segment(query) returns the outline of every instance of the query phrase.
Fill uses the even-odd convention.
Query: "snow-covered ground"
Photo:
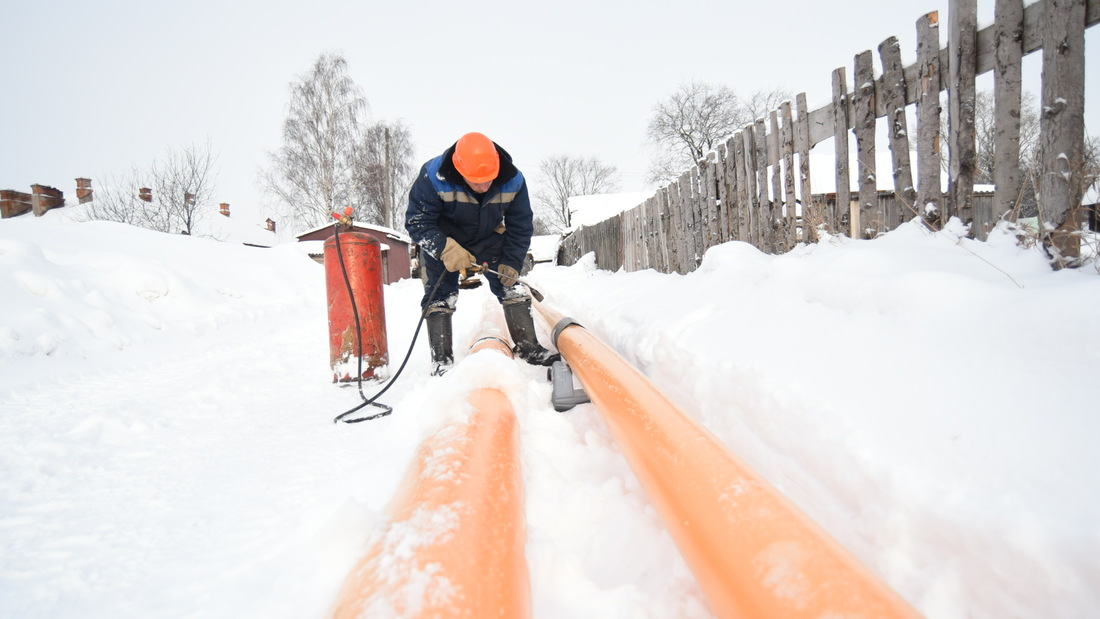
[[[323,617],[348,571],[385,523],[384,511],[419,442],[452,416],[473,381],[507,380],[517,384],[528,523],[528,550],[535,617],[709,617],[705,600],[592,405],[555,413],[544,369],[515,364],[525,381],[484,375],[493,365],[463,351],[498,310],[485,287],[462,292],[455,324],[459,369],[430,379],[426,338],[422,333],[406,371],[382,400],[396,409],[391,416],[358,425],[334,425],[331,418],[358,402],[357,391],[330,384],[323,270],[293,244],[264,249],[150,232],[102,222],[70,223],[51,214],[0,221],[0,617]],[[1036,249],[1020,249],[1008,234],[978,244],[909,224],[873,242],[835,239],[773,257],[738,242],[713,248],[694,274],[608,273],[587,261],[571,268],[538,265],[529,277],[553,305],[611,344],[930,618],[1086,617],[1100,609],[1100,460],[1096,381],[1100,360],[1100,277],[1094,267],[1053,273]],[[404,281],[386,288],[386,318],[393,366],[407,348],[418,317],[419,281]]]

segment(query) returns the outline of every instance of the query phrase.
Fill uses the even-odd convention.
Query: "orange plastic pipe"
[[[396,617],[530,617],[530,583],[524,548],[526,540],[517,420],[508,397],[498,389],[484,388],[473,391],[467,400],[474,410],[467,423],[450,424],[424,441],[389,509],[391,521],[381,540],[374,544],[345,581],[332,616],[340,619],[365,616]],[[511,346],[496,337],[477,341],[471,351],[492,348],[511,356]]]
[[[582,327],[566,325],[561,314],[540,303],[537,307],[554,329],[558,348],[607,423],[614,438],[654,504],[716,614],[721,617],[768,618],[873,617],[877,619],[920,616],[905,600],[888,587],[784,496],[730,452],[712,434],[681,411],[639,371]]]

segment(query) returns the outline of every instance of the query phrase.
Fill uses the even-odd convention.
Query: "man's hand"
[[[441,260],[448,271],[453,272],[469,267],[475,263],[475,258],[472,254],[453,239],[448,237],[446,241],[445,247],[441,254]]]
[[[515,285],[518,282],[519,274],[515,269],[507,265],[501,264],[498,268],[498,276],[500,281],[503,286],[508,287]]]

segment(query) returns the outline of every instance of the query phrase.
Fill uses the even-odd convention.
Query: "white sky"
[[[41,0],[34,2],[5,2],[0,8],[0,94],[0,188],[27,191],[32,183],[52,185],[73,196],[77,176],[99,178],[146,166],[168,148],[209,141],[219,160],[217,201],[229,202],[235,216],[262,219],[255,173],[279,145],[289,86],[322,52],[341,52],[371,105],[372,119],[404,120],[412,129],[418,164],[440,152],[466,131],[484,131],[510,152],[526,175],[534,178],[539,160],[557,154],[595,157],[620,169],[623,191],[642,191],[649,157],[645,147],[646,126],[654,104],[691,79],[726,84],[744,95],[775,86],[806,93],[813,109],[829,100],[831,70],[851,66],[857,52],[875,49],[887,36],[898,36],[906,65],[915,60],[915,23],[922,14],[936,9],[947,20],[947,0],[850,0],[842,4],[798,0],[746,3],[713,0],[525,3],[492,1],[387,3],[320,0],[311,2],[207,0],[168,4],[117,0],[94,3]],[[1100,72],[1094,62],[1088,69],[1086,102],[1100,86]],[[979,24],[992,21],[993,0],[981,0]],[[1095,103],[1085,119],[1092,128],[1100,125]],[[1086,38],[1096,46],[1100,38],[1093,27]]]

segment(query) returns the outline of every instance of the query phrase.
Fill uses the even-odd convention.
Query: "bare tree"
[[[974,175],[975,183],[987,184],[993,182],[993,171],[996,160],[994,149],[996,138],[994,122],[994,106],[992,93],[988,91],[979,91],[975,98],[975,113],[976,167]],[[1034,95],[1030,93],[1023,93],[1020,111],[1020,166],[1026,172],[1035,164],[1038,152],[1039,126],[1038,109]],[[949,119],[947,114],[942,114],[940,120],[941,143],[949,145]],[[941,149],[940,157],[941,169],[945,172],[949,172],[949,149]]]
[[[346,60],[339,54],[323,54],[318,57],[310,71],[291,84],[291,98],[283,129],[283,146],[277,151],[269,153],[270,167],[261,172],[260,182],[277,203],[282,218],[300,229],[318,225],[331,220],[331,213],[352,205],[357,219],[364,219],[368,199],[357,180],[363,131],[362,118],[368,111],[367,100],[348,73]]]
[[[740,105],[743,111],[742,117],[744,120],[742,125],[750,123],[760,118],[765,118],[774,110],[778,110],[784,101],[793,100],[794,94],[788,90],[781,88],[775,88],[770,90],[761,90],[754,93],[747,98],[740,98]]]
[[[168,150],[164,158],[153,162],[147,170],[132,169],[123,175],[106,175],[89,211],[89,218],[124,223],[162,232],[196,234],[197,225],[210,208],[216,188],[215,158],[208,143],[202,147],[194,145]],[[143,187],[150,190],[145,198],[141,197]]]
[[[1034,94],[1025,92],[1022,96],[1019,121],[1020,166],[1023,182],[1020,195],[1017,201],[1016,217],[1035,217],[1038,213],[1036,199],[1039,152],[1040,120],[1038,103]],[[995,112],[993,94],[988,91],[979,91],[975,98],[975,118],[976,164],[974,176],[974,183],[993,184],[994,170],[999,160],[995,151],[996,135],[994,121]],[[1086,183],[1086,189],[1095,182],[1096,169],[1100,169],[1100,154],[1097,150],[1097,139],[1086,136],[1083,160],[1080,164]],[[941,117],[941,143],[949,144],[946,138],[949,134],[947,114]],[[941,168],[945,173],[949,171],[949,150],[942,149],[940,155]]]
[[[366,192],[365,216],[390,228],[396,228],[403,219],[406,206],[406,197],[417,170],[414,166],[414,152],[410,129],[401,121],[390,123],[382,121],[374,124],[366,131],[361,150],[361,161],[357,171],[359,175],[359,184]]]
[[[682,85],[666,99],[656,105],[648,127],[648,137],[655,150],[650,169],[650,182],[664,184],[678,177],[741,127],[777,108],[782,101],[792,98],[790,93],[781,89],[760,91],[743,100],[730,87],[693,81]]]
[[[153,195],[159,208],[154,210],[161,214],[160,220],[171,230],[186,234],[194,234],[198,222],[212,210],[215,185],[214,160],[208,143],[203,149],[193,145],[176,150],[170,150],[164,159],[154,162],[151,170]]]
[[[541,222],[544,230],[564,230],[569,228],[572,222],[567,200],[571,197],[615,192],[619,187],[619,178],[617,168],[613,165],[604,164],[594,158],[583,158],[566,155],[557,155],[542,160],[539,165],[540,185],[534,194],[535,202],[539,210]]]

